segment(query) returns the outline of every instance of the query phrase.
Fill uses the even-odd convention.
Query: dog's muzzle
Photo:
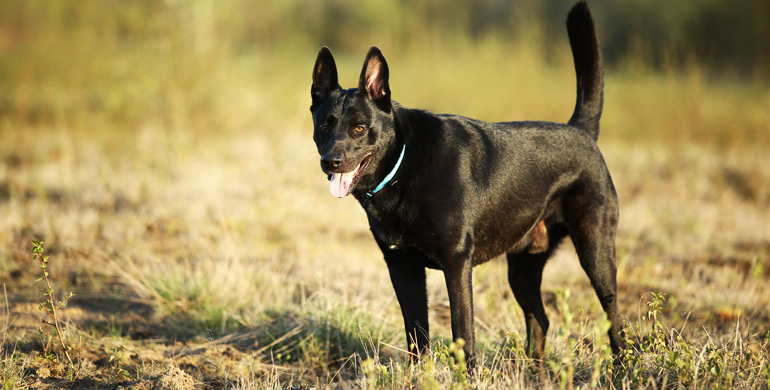
[[[330,193],[334,196],[340,198],[344,197],[350,193],[355,186],[371,160],[372,155],[368,153],[352,171],[346,172],[332,172],[328,178],[330,182]],[[342,163],[341,161],[337,165],[338,168]],[[326,161],[322,160],[322,164],[326,164]],[[330,165],[337,162],[329,162]]]

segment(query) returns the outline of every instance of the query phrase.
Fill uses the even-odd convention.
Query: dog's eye
[[[327,123],[323,123],[323,124],[319,126],[321,130],[327,132],[329,131],[329,127]]]
[[[355,132],[357,133],[361,133],[366,130],[366,127],[363,125],[358,125],[357,127],[356,125]]]

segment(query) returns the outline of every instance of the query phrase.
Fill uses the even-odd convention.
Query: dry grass
[[[450,363],[448,301],[440,273],[429,273],[430,316],[436,348],[419,367],[404,364],[401,316],[381,256],[369,233],[364,213],[353,199],[334,200],[328,194],[310,135],[309,76],[316,49],[303,47],[236,55],[195,37],[208,31],[173,13],[147,24],[163,40],[110,55],[102,66],[88,66],[89,50],[73,53],[65,72],[50,68],[31,49],[18,59],[31,76],[3,78],[4,99],[0,129],[0,278],[8,291],[0,320],[0,375],[6,388],[141,388],[170,377],[176,366],[192,376],[200,388],[403,388],[460,383]],[[575,385],[591,387],[594,366],[602,370],[598,386],[626,388],[671,386],[767,388],[770,384],[770,286],[770,187],[768,88],[765,82],[745,83],[709,79],[700,71],[657,73],[631,67],[608,70],[606,106],[600,142],[620,196],[622,217],[617,241],[621,308],[640,343],[651,347],[630,360],[645,378],[612,367],[603,354],[604,337],[594,337],[601,309],[568,243],[547,268],[543,289],[553,326],[549,338],[549,386],[568,386],[560,375],[572,366]],[[404,104],[492,120],[526,119],[567,120],[574,102],[574,77],[565,41],[563,57],[544,61],[537,47],[519,42],[514,53],[492,41],[461,44],[451,52],[437,48],[421,52],[387,50],[395,98]],[[484,367],[468,386],[479,388],[531,387],[538,382],[522,352],[523,318],[508,288],[504,261],[477,267],[474,277],[478,346]],[[57,290],[77,293],[61,314],[68,324],[67,340],[80,367],[78,378],[70,383],[55,349],[37,335],[41,287],[29,248],[31,240],[45,240],[51,259],[51,275]],[[342,85],[355,85],[364,50],[360,54],[338,53]],[[657,339],[669,343],[670,350],[694,351],[680,368],[666,366],[666,349],[653,348]],[[665,292],[656,327],[646,318],[651,291]],[[97,37],[75,31],[84,45]]]

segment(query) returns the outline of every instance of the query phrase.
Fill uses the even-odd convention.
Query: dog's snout
[[[342,154],[336,153],[330,153],[332,154],[327,154],[322,157],[321,162],[324,169],[329,170],[334,170],[340,167],[344,163],[344,158]]]

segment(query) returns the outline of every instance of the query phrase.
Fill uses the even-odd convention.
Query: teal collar
[[[376,193],[383,189],[393,178],[402,163],[405,152],[405,143],[400,155],[395,165],[388,175],[371,191],[366,193],[367,196],[372,197]]]

